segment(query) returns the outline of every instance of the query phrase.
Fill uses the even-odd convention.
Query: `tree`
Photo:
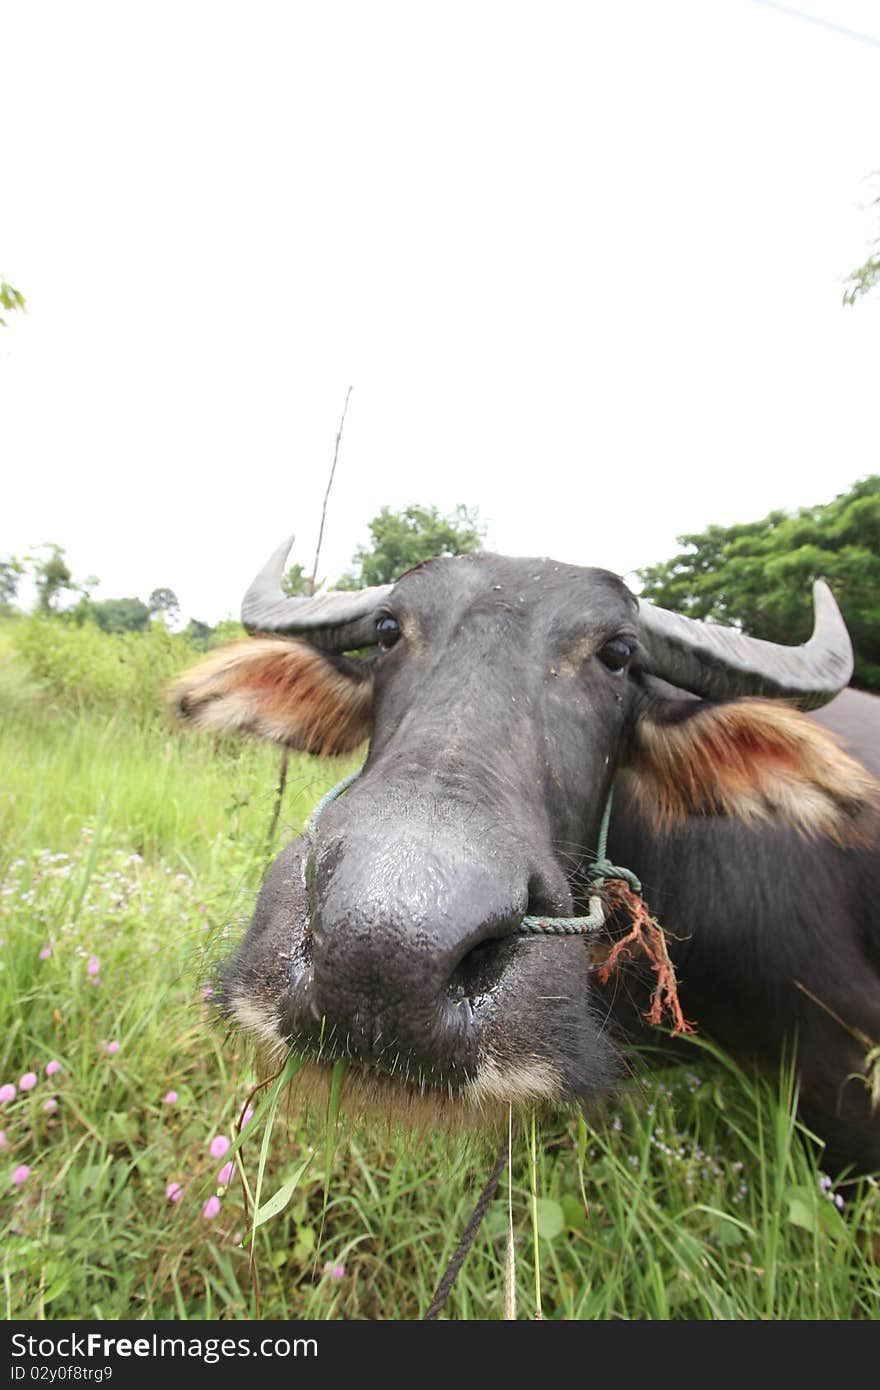
[[[880,691],[880,474],[860,480],[829,504],[803,508],[792,514],[776,511],[759,521],[726,527],[711,525],[702,533],[677,538],[687,550],[668,561],[638,571],[644,597],[658,605],[693,616],[741,626],[751,634],[788,645],[806,641],[811,629],[810,582],[822,576],[831,584],[849,629],[856,654],[854,684]]]
[[[34,561],[34,576],[37,592],[37,610],[46,615],[55,611],[60,597],[63,592],[77,588],[73,581],[72,574],[66,562],[64,549],[53,542],[43,547],[49,554]]]
[[[0,277],[0,308],[6,311],[26,311],[26,301],[24,296],[17,290]],[[4,317],[0,314],[0,326],[8,326]]]
[[[310,578],[300,563],[293,563],[282,577],[281,586],[283,593],[288,596],[296,597],[310,594]]]
[[[211,626],[192,617],[182,635],[197,649],[207,651],[212,645],[213,630]]]
[[[451,555],[469,553],[482,548],[484,529],[479,520],[477,512],[459,504],[450,516],[442,516],[436,507],[412,504],[399,513],[385,506],[369,524],[372,546],[359,546],[354,556],[353,569],[342,576],[335,588],[348,589],[392,583],[406,571],[422,561],[441,554]]]
[[[162,616],[169,622],[174,622],[179,614],[179,602],[175,593],[169,588],[160,587],[153,590],[150,595],[147,604],[150,618]]]
[[[12,555],[4,560],[0,561],[0,610],[10,608],[17,594],[18,584],[23,571],[23,564]]]
[[[88,616],[91,602],[89,593],[99,584],[99,579],[92,574],[81,582],[74,580],[66,561],[64,548],[54,543],[47,543],[38,549],[48,552],[42,556],[30,556],[25,558],[33,567],[33,574],[37,595],[36,611],[45,615],[58,613],[60,597],[66,592],[80,595],[80,600],[72,612],[76,621],[81,622]]]
[[[93,602],[88,605],[88,613],[103,630],[109,633],[118,633],[128,631],[145,631],[150,625],[150,609],[138,598],[111,599]]]
[[[880,281],[880,235],[874,241],[872,250],[865,262],[851,273],[846,283],[848,287],[843,294],[843,304],[853,306],[859,298],[868,294]],[[873,206],[880,209],[880,195],[873,200]]]

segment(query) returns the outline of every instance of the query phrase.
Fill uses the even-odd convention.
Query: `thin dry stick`
[[[869,1049],[877,1047],[877,1042],[859,1028],[848,1023],[826,1003],[798,980],[794,978],[793,982],[796,988],[800,991],[827,1014],[844,1030],[857,1041]]]
[[[279,770],[279,776],[272,815],[267,836],[267,853],[271,852],[280,812],[288,774],[289,751],[287,747],[283,748]]]
[[[314,596],[320,552],[323,537],[328,501],[335,475],[339,451],[349,399],[353,388],[350,384],[347,391],[338,430],[336,435],[333,460],[323,503],[318,537],[312,574],[307,587],[308,596]],[[285,747],[282,753],[274,806],[267,837],[267,851],[271,851],[280,814],[288,774],[289,750]]]
[[[309,594],[314,595],[321,546],[323,536],[327,507],[330,493],[334,479],[340,446],[349,400],[353,388],[350,384],[347,391],[338,430],[336,435],[334,455],[329,478],[324,498],[313,569],[309,585]]]
[[[864,1083],[869,1093],[872,1112],[876,1112],[880,1107],[880,1044],[858,1027],[849,1024],[826,1003],[796,978],[793,983],[801,992],[829,1016],[865,1049],[862,1071],[850,1073],[845,1080],[855,1079]]]

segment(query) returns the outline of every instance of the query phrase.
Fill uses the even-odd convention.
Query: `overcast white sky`
[[[751,0],[578,1],[233,3],[6,0],[0,31],[0,273],[28,296],[28,313],[0,331],[0,556],[52,540],[66,547],[75,575],[101,575],[100,598],[175,588],[185,613],[212,621],[235,612],[252,573],[289,530],[298,533],[293,557],[311,567],[324,488],[346,387],[353,385],[320,571],[333,579],[344,569],[380,505],[478,506],[493,549],[629,570],[672,555],[677,534],[828,499],[879,466],[880,298],[841,308],[842,283],[876,234],[868,175],[880,166],[880,5],[874,0],[803,0],[798,8],[874,38],[860,41]]]

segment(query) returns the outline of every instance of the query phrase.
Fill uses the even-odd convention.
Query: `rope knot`
[[[609,859],[603,857],[597,859],[588,871],[586,876],[587,884],[598,886],[608,879],[618,879],[626,882],[634,893],[642,895],[642,884],[637,875],[626,867],[614,865]]]

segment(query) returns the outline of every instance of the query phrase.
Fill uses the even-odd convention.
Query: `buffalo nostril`
[[[528,880],[528,905],[525,914],[538,917],[568,916],[568,910],[564,896],[560,896],[560,884],[554,885],[541,874],[533,874]],[[563,893],[567,892],[567,887],[563,884]]]
[[[481,942],[470,949],[458,964],[449,980],[448,990],[453,998],[474,1000],[491,992],[499,983],[516,950],[516,939],[507,935]]]

